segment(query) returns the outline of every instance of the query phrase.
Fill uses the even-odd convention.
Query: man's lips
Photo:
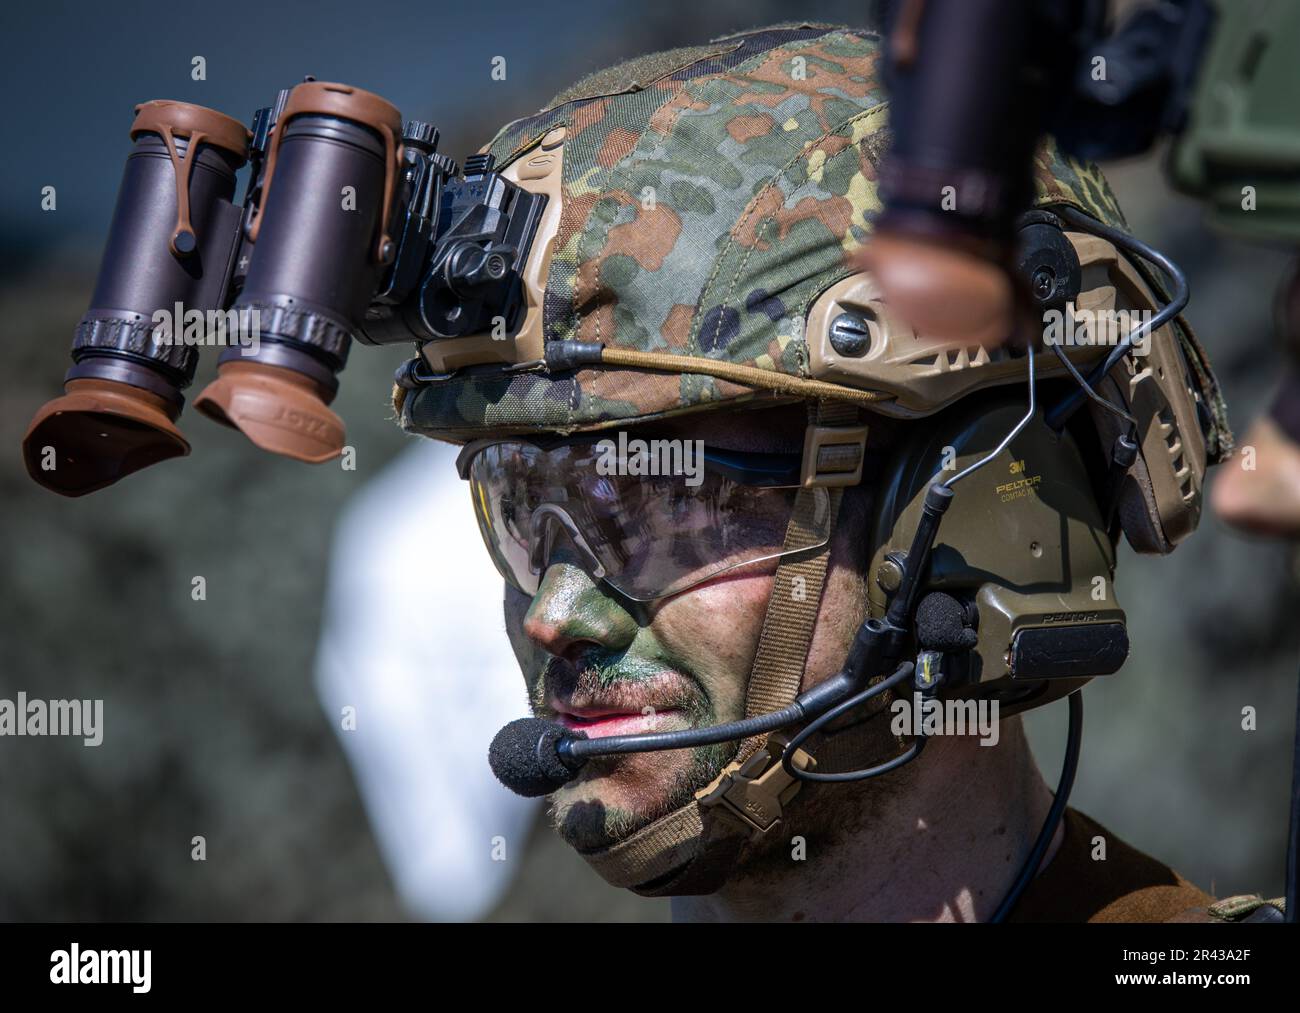
[[[655,666],[646,659],[625,658],[618,667],[589,665],[574,668],[557,660],[546,669],[544,704],[538,708],[538,716],[549,717],[567,729],[593,738],[681,729],[691,724],[689,717],[697,691],[691,680],[670,668]]]
[[[644,711],[625,711],[596,708],[572,708],[560,703],[552,703],[552,709],[556,712],[556,721],[568,730],[584,732],[589,738],[648,733],[663,730],[663,726],[681,714],[677,708],[657,709],[647,707]]]

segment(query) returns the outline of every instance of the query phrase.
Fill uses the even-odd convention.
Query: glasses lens
[[[799,489],[747,486],[706,468],[689,479],[683,475],[639,476],[612,473],[593,444],[577,444],[544,450],[526,444],[500,443],[486,446],[471,461],[469,474],[479,525],[493,560],[505,578],[526,594],[535,594],[541,573],[563,545],[590,574],[601,575],[627,597],[646,601],[671,595],[726,572],[771,563],[784,556],[825,546],[830,526],[829,495],[825,489],[812,489],[795,518]]]

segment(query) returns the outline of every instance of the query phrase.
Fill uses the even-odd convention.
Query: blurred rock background
[[[256,451],[239,437],[188,411],[181,421],[194,452],[83,500],[65,500],[37,488],[25,475],[17,448],[32,412],[59,389],[73,327],[86,306],[126,152],[133,104],[157,96],[200,102],[244,119],[304,74],[361,85],[443,129],[443,150],[458,157],[477,148],[500,122],[531,112],[577,76],[624,58],[782,19],[860,22],[866,3],[721,0],[708,4],[490,0],[472,5],[313,3],[312,14],[241,0],[185,10],[157,1],[112,5],[51,3],[2,13],[0,83],[28,100],[5,107],[8,148],[0,220],[0,316],[6,327],[0,405],[0,697],[103,698],[107,736],[96,750],[69,739],[0,738],[0,918],[11,920],[313,920],[405,918],[382,865],[346,763],[316,699],[311,674],[332,523],[344,501],[404,445],[388,414],[389,377],[407,350],[355,348],[335,408],[346,420],[358,468],[300,466]],[[1122,555],[1117,591],[1132,620],[1133,654],[1123,673],[1090,686],[1075,805],[1215,892],[1280,892],[1291,724],[1300,644],[1300,594],[1284,547],[1240,539],[1207,515],[1198,534],[1168,560]],[[1168,194],[1154,157],[1110,170],[1134,230],[1186,267],[1193,286],[1191,317],[1224,379],[1239,435],[1265,402],[1276,368],[1268,307],[1286,257],[1207,233],[1195,205]],[[516,888],[491,916],[498,919],[665,919],[667,905],[611,890],[545,831],[532,834]],[[1059,768],[1064,708],[1032,716],[1030,732],[1050,782]],[[215,375],[215,355],[207,352],[191,395]],[[1258,709],[1259,731],[1241,731],[1241,707]],[[57,187],[57,211],[40,211],[43,186]],[[207,838],[207,862],[191,861],[193,836]],[[207,81],[190,80],[193,56],[206,57]],[[507,58],[507,80],[490,79],[492,57]],[[206,577],[207,601],[191,600],[193,576]]]

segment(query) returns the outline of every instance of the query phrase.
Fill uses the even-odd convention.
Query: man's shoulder
[[[1066,809],[1064,838],[1054,858],[1027,889],[1009,920],[1024,922],[1166,922],[1180,920],[1203,920],[1195,912],[1209,912],[1213,898],[1165,864],[1135,848],[1078,810]]]

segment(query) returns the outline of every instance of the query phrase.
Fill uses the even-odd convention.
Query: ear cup
[[[1115,672],[1123,658],[1125,617],[1114,592],[1114,551],[1093,482],[1080,450],[1070,433],[1055,434],[1040,418],[1030,422],[999,455],[960,483],[939,527],[927,573],[922,576],[922,606],[916,617],[918,647],[944,651],[970,643],[969,667],[947,692],[960,696],[997,698],[1004,716],[1060,698],[1095,676]],[[873,552],[868,590],[872,615],[884,615],[896,584],[889,579],[910,546],[930,482],[986,457],[1025,412],[1021,399],[1003,390],[965,399],[960,405],[910,426],[885,466],[872,521]],[[978,617],[962,613],[963,602],[974,602]],[[1092,650],[1099,636],[1106,650]]]

